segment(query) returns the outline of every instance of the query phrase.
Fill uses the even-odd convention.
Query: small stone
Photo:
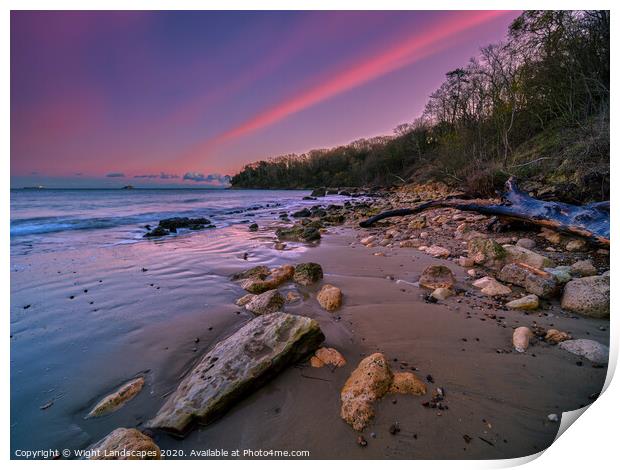
[[[256,294],[246,294],[240,298],[235,301],[235,305],[239,306],[243,306],[245,305],[251,301],[256,297]]]
[[[441,265],[431,265],[424,269],[419,280],[419,285],[422,287],[431,289],[444,288],[450,289],[455,285],[455,279],[453,273],[448,267]]]
[[[367,442],[362,434],[357,437],[357,444],[362,447],[366,447],[367,446]]]
[[[580,239],[570,240],[566,245],[566,250],[570,252],[583,251],[586,246],[586,242],[584,240]]]
[[[427,251],[425,252],[431,256],[438,258],[446,258],[451,255],[450,254],[450,250],[446,248],[435,245],[434,245],[425,250]]]
[[[609,317],[610,311],[610,277],[606,276],[590,276],[572,280],[565,285],[563,295],[561,301],[561,307],[566,310],[590,317],[599,318],[605,318]]]
[[[575,274],[580,276],[585,277],[593,276],[597,274],[597,269],[595,268],[590,260],[581,260],[583,261],[578,261],[571,265],[571,272]]]
[[[557,414],[549,414],[547,417],[547,419],[551,422],[558,422],[559,420],[559,418]]]
[[[322,347],[317,350],[314,355],[311,359],[311,366],[318,368],[322,367],[326,365],[330,365],[336,367],[342,367],[346,365],[346,361],[343,355],[334,348],[330,348]]]
[[[473,267],[474,265],[474,260],[470,258],[461,256],[458,261],[459,265],[462,267]]]
[[[530,339],[533,335],[532,331],[527,327],[519,327],[514,330],[513,335],[513,345],[516,351],[522,353],[528,348]]]
[[[364,245],[368,245],[376,241],[376,236],[372,235],[361,239],[360,242],[360,243]]]
[[[302,263],[295,266],[293,278],[294,282],[304,286],[308,286],[317,282],[323,278],[323,272],[322,268],[320,264],[316,263],[308,262],[310,263]]]
[[[394,435],[400,432],[400,426],[398,422],[395,422],[390,426],[389,431],[390,434]]]
[[[259,227],[257,223],[252,223],[248,228],[250,232],[257,232]]]
[[[144,377],[139,377],[125,384],[116,391],[106,396],[98,402],[88,414],[85,418],[90,418],[103,416],[113,412],[125,405],[125,403],[134,398],[142,389],[145,382]]]
[[[393,393],[408,394],[417,396],[421,396],[427,393],[426,385],[414,374],[411,372],[397,372],[393,374],[393,379],[388,392]]]
[[[152,439],[136,429],[118,428],[92,446],[89,450],[90,459],[95,460],[157,460],[161,459],[161,453],[159,447],[154,443]]]
[[[429,295],[438,300],[444,300],[448,298],[453,295],[454,295],[454,292],[447,288],[441,287],[436,289]]]
[[[507,303],[506,306],[511,309],[528,310],[533,310],[539,308],[539,300],[537,296],[533,294],[520,298]]]
[[[560,331],[556,329],[549,329],[546,333],[545,337],[545,341],[553,345],[572,339],[572,338],[568,333]]]
[[[324,309],[329,311],[333,311],[339,308],[342,304],[342,293],[339,288],[329,284],[325,284],[317,294],[317,299],[319,303]]]
[[[262,315],[279,311],[284,304],[284,299],[278,291],[274,289],[255,296],[249,302],[245,304],[245,308],[249,311],[257,315]]]
[[[531,250],[532,249],[536,247],[536,243],[534,240],[527,238],[520,238],[516,243],[517,246]]]

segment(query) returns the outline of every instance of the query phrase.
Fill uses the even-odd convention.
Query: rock
[[[143,235],[144,238],[162,237],[170,234],[170,231],[162,227],[157,227]]]
[[[294,271],[293,280],[297,283],[301,285],[307,286],[313,284],[317,282],[323,278],[323,273],[322,268],[320,264],[316,263],[309,262],[296,265]]]
[[[310,196],[313,197],[323,197],[326,195],[326,191],[325,188],[317,188],[312,191]]]
[[[347,380],[341,391],[341,418],[357,431],[363,430],[374,416],[373,403],[384,396],[388,391],[392,383],[393,376],[386,358],[380,353],[375,353],[362,360]]]
[[[291,215],[295,218],[310,217],[312,214],[309,209],[305,208],[298,211],[292,213]]]
[[[473,259],[475,263],[492,268],[499,268],[504,264],[507,255],[506,250],[492,239],[482,238],[472,238],[468,243],[468,251],[469,257]]]
[[[254,223],[250,225],[249,226],[248,228],[250,232],[257,232],[259,227],[257,223]]]
[[[314,355],[311,359],[310,363],[312,367],[320,368],[326,365],[330,365],[336,367],[341,367],[346,365],[346,361],[342,354],[335,349],[322,347],[317,350]]]
[[[230,279],[234,281],[253,278],[264,279],[270,274],[270,269],[266,266],[260,265],[238,273],[232,275]]]
[[[527,327],[522,326],[515,329],[513,333],[513,340],[512,338],[513,345],[516,351],[522,353],[528,348],[530,339],[533,335],[532,331]]]
[[[527,275],[525,281],[525,288],[527,292],[534,294],[542,298],[552,298],[558,296],[560,293],[560,287],[553,276],[545,277],[530,272]]]
[[[159,447],[155,444],[153,440],[136,429],[132,428],[117,428],[101,440],[88,449],[90,455],[89,459],[96,460],[157,460],[161,459],[161,453]]]
[[[507,262],[515,263],[520,262],[532,267],[539,269],[542,269],[546,267],[554,267],[555,265],[553,261],[548,258],[523,247],[511,245],[504,245],[503,247],[507,253],[506,258]]]
[[[473,277],[477,276],[477,271],[474,269],[469,269],[467,272],[468,276]]]
[[[235,305],[240,306],[244,306],[256,297],[256,294],[252,294],[250,293],[243,296],[235,301]]]
[[[219,342],[211,349],[182,381],[175,392],[171,395],[150,423],[150,427],[163,429],[178,434],[183,434],[194,419],[206,423],[221,415],[230,407],[250,392],[256,389],[288,365],[305,358],[308,354],[313,353],[325,338],[316,321],[302,316],[277,312],[254,318],[231,336]]]
[[[447,288],[449,289],[453,287],[456,281],[452,272],[448,267],[441,265],[430,265],[423,271],[419,281],[420,286],[428,289]]]
[[[342,304],[342,293],[340,289],[334,286],[329,284],[324,284],[317,295],[317,299],[319,303],[324,309],[329,311],[333,311],[339,308]]]
[[[268,276],[262,278],[262,274],[257,276],[247,278],[241,283],[241,287],[250,292],[256,294],[260,294],[269,290],[275,289],[285,282],[293,278],[295,270],[294,266],[290,265],[283,265],[283,266],[276,268],[270,270]]]
[[[576,239],[569,241],[566,245],[566,250],[570,252],[582,251],[584,250],[586,246],[586,242],[584,240],[580,239]]]
[[[489,296],[498,296],[507,295],[512,292],[510,288],[500,283],[492,277],[487,276],[473,282],[472,285],[475,287],[480,288],[482,293]]]
[[[474,265],[475,264],[473,259],[466,257],[460,256],[458,262],[461,267],[473,267]]]
[[[372,244],[372,243],[376,241],[377,237],[373,235],[366,237],[361,239],[360,242],[361,244],[366,245]]]
[[[103,416],[113,412],[119,409],[126,403],[135,397],[142,389],[145,382],[144,377],[139,377],[128,382],[122,386],[116,391],[106,396],[96,404],[86,417],[86,418],[90,418]]]
[[[402,248],[418,248],[422,243],[420,240],[416,239],[409,239],[401,241],[400,240],[399,246]]]
[[[450,289],[442,287],[435,289],[431,294],[432,297],[438,300],[444,300],[448,298],[453,295],[454,295],[454,292]]]
[[[547,419],[551,422],[558,422],[559,420],[559,418],[557,414],[549,414],[547,417]]]
[[[563,285],[570,281],[572,278],[570,271],[571,270],[570,266],[559,266],[555,268],[545,268],[544,271],[552,275],[558,284]]]
[[[284,299],[278,291],[274,289],[255,296],[250,301],[245,304],[245,309],[257,315],[263,315],[276,312],[284,305]]]
[[[576,340],[567,340],[562,342],[559,347],[573,354],[584,357],[592,362],[596,364],[608,364],[609,348],[593,340],[581,339]]]
[[[577,275],[584,277],[591,276],[595,276],[597,273],[597,269],[595,268],[590,260],[581,260],[583,261],[578,261],[571,265],[571,272]]]
[[[517,246],[531,250],[531,249],[535,248],[536,244],[537,243],[533,240],[528,238],[520,238],[516,243]]]
[[[302,225],[294,225],[293,227],[285,228],[280,228],[276,229],[276,236],[281,240],[290,240],[295,241],[308,242],[318,240],[321,238],[320,232],[318,228],[310,226],[306,227]]]
[[[393,374],[393,379],[388,392],[392,393],[409,394],[419,396],[425,395],[427,391],[425,383],[414,374],[411,372],[397,372]]]
[[[551,344],[556,344],[572,339],[572,338],[568,333],[560,331],[556,329],[549,329],[545,336],[545,341]]]
[[[432,245],[432,246],[426,249],[425,252],[431,256],[438,258],[446,258],[451,255],[450,254],[450,250],[446,248],[435,245]]]
[[[425,228],[427,226],[426,219],[425,217],[421,216],[417,217],[408,224],[408,228],[412,230],[417,230]]]
[[[289,303],[293,303],[298,301],[301,300],[301,295],[300,297],[299,293],[293,291],[289,291],[286,296],[286,302]]]
[[[518,265],[513,263],[509,263],[504,266],[499,273],[498,276],[499,279],[504,282],[523,287],[525,286],[525,280],[530,271]]]
[[[506,306],[511,309],[528,310],[533,310],[539,308],[539,300],[536,295],[532,294],[512,301],[507,303]]]
[[[286,244],[281,242],[278,242],[274,243],[274,249],[279,250],[284,250],[286,248]]]
[[[610,277],[606,276],[591,276],[572,280],[566,284],[561,301],[561,308],[586,316],[598,318],[605,318],[609,317],[610,309]]]
[[[204,218],[199,218],[177,217],[165,219],[159,221],[159,227],[175,232],[179,228],[199,229],[211,224],[211,220]]]
[[[545,239],[549,242],[554,244],[558,244],[561,242],[561,238],[560,234],[552,230],[546,228],[542,228],[540,233],[537,235]]]

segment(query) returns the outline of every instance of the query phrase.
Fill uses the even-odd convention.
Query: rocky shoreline
[[[247,230],[275,233],[272,249],[285,250],[288,243],[301,243],[312,247],[308,257],[312,258],[312,250],[320,249],[321,238],[335,230],[345,230],[356,235],[348,247],[369,251],[378,264],[380,258],[401,259],[403,269],[414,252],[427,259],[426,266],[408,281],[388,274],[386,279],[401,286],[401,291],[421,290],[421,302],[457,310],[466,308],[465,319],[472,319],[477,311],[484,315],[479,319],[512,332],[496,353],[498,362],[504,354],[530,354],[534,344],[560,348],[575,357],[578,366],[588,365],[596,369],[607,367],[608,349],[604,344],[555,327],[549,320],[559,316],[572,321],[586,316],[605,322],[609,315],[609,254],[607,250],[589,246],[579,238],[569,238],[548,230],[533,233],[529,228],[503,226],[491,217],[449,208],[433,209],[424,214],[383,221],[371,229],[359,229],[358,222],[379,212],[446,195],[445,189],[432,185],[419,185],[383,197],[346,200],[343,204],[321,205],[320,198],[327,191],[314,191],[317,205],[289,213],[278,213],[277,220],[265,227],[252,223]],[[434,383],[433,375],[417,376],[417,368],[395,359],[393,367],[382,351],[368,352],[359,362],[335,349],[328,330],[311,318],[289,311],[307,308],[315,302],[323,310],[326,321],[338,322],[347,306],[359,304],[358,295],[332,280],[325,281],[325,266],[312,260],[294,265],[269,266],[257,265],[232,276],[230,282],[247,291],[234,303],[256,316],[239,330],[210,348],[187,374],[152,419],[138,430],[118,429],[94,446],[99,450],[117,446],[124,440],[145,442],[156,450],[159,430],[184,435],[197,423],[207,424],[286,368],[300,363],[315,368],[329,367],[331,371],[355,367],[347,377],[341,375],[340,418],[351,427],[353,439],[360,448],[369,447],[369,435],[361,434],[373,421],[383,396],[394,394],[412,395],[422,407],[435,410],[439,417],[449,409],[445,387]],[[94,409],[116,410],[139,393],[143,383],[138,388],[133,380],[102,400]],[[179,220],[179,227],[204,228],[210,221]],[[400,434],[402,424],[393,421],[388,432],[393,436]],[[513,326],[512,315],[519,315],[525,325]],[[352,341],[362,344],[365,340],[352,331]],[[558,414],[550,412],[547,421],[554,422]],[[467,433],[462,438],[467,446],[471,440]],[[609,327],[607,322],[599,326],[601,332]],[[488,436],[479,438],[488,443],[494,440]],[[172,230],[165,224],[160,224],[163,230]]]

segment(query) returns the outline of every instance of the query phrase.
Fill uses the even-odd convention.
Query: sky
[[[129,12],[12,11],[11,20],[11,187],[42,185],[54,187],[206,187],[227,185],[226,175],[234,175],[247,163],[283,154],[296,153],[343,144],[362,138],[390,134],[398,124],[413,121],[422,112],[429,95],[441,84],[447,72],[464,64],[484,46],[504,39],[510,22],[520,13],[515,11],[333,12],[307,11],[203,11]]]

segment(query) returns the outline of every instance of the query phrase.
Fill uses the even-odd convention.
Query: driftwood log
[[[518,188],[515,180],[511,177],[506,183],[506,190],[502,197],[500,204],[485,203],[462,200],[448,199],[436,200],[422,203],[414,207],[393,210],[384,212],[361,222],[360,226],[366,228],[371,226],[376,222],[385,218],[417,214],[429,209],[446,207],[475,212],[487,215],[493,215],[505,221],[518,221],[581,237],[596,245],[609,246],[610,242],[610,201],[601,202],[578,206],[560,202],[553,202],[537,200]]]

